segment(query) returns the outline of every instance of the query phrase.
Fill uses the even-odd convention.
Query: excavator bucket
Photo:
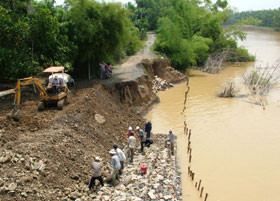
[[[19,122],[22,116],[21,109],[19,107],[15,107],[8,116],[8,118],[14,119],[13,120],[18,122],[18,120]]]

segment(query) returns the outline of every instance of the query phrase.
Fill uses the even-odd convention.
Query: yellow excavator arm
[[[42,99],[46,99],[48,96],[48,95],[45,89],[37,78],[30,77],[28,78],[18,79],[17,81],[17,85],[15,91],[15,103],[18,107],[20,105],[21,95],[21,87],[24,86],[30,85],[34,84],[38,89],[40,94],[40,98]]]

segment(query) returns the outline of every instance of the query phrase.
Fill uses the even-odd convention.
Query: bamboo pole
[[[191,129],[189,129],[189,134],[188,138],[190,141],[191,133]]]
[[[0,93],[0,97],[6,96],[7,95],[14,94],[15,93],[15,89],[11,89],[9,90],[1,91]]]
[[[203,186],[201,189],[200,197],[202,197],[204,188]]]
[[[192,173],[192,180],[194,180],[195,173]]]
[[[200,179],[198,186],[198,192],[200,189],[201,181]]]
[[[205,199],[204,201],[207,201],[208,196],[208,192],[207,194],[206,192]]]

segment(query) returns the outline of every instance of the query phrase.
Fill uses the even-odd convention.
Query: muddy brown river
[[[179,164],[182,174],[183,201],[200,201],[205,199],[199,197],[199,193],[194,186],[201,178],[204,189],[209,195],[207,201],[280,201],[280,88],[276,86],[272,89],[267,98],[268,104],[265,109],[252,103],[251,98],[245,95],[238,98],[224,99],[216,97],[216,93],[225,82],[234,79],[242,83],[242,76],[254,63],[227,65],[219,74],[209,74],[196,71],[190,71],[190,91],[187,103],[186,120],[192,131],[191,141],[192,145],[192,158],[191,167],[195,174],[195,180],[191,181],[187,173],[188,162],[187,149],[187,139],[183,132],[185,118],[181,113],[183,108],[184,96],[186,89],[185,82],[167,91],[158,93],[161,101],[146,117],[152,120],[154,133],[167,133],[169,128],[172,128],[177,136],[177,140]],[[280,56],[280,33],[268,30],[246,27],[247,40],[240,43],[246,47],[252,54],[256,54],[258,62],[265,64],[275,62]]]

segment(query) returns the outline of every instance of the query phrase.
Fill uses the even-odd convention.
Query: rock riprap
[[[88,188],[88,181],[81,181],[77,184],[73,183],[69,185],[65,185],[65,188],[49,189],[44,189],[34,186],[30,188],[25,187],[25,185],[41,177],[45,177],[50,174],[49,169],[51,164],[46,160],[38,158],[28,157],[24,157],[21,155],[7,150],[3,151],[0,156],[2,164],[10,164],[21,163],[25,166],[26,173],[15,171],[15,174],[18,179],[14,180],[6,177],[0,178],[0,194],[9,194],[11,199],[12,199],[14,195],[20,195],[23,200],[34,193],[44,201],[46,194],[54,194],[60,200],[66,200],[85,201],[89,200],[100,201],[133,201],[152,200],[156,201],[173,200],[173,201],[180,200],[182,191],[180,186],[181,182],[179,174],[176,167],[176,157],[171,155],[169,149],[165,148],[165,140],[168,135],[154,135],[153,137],[154,143],[149,148],[145,147],[145,152],[141,153],[137,150],[132,164],[128,162],[125,166],[124,173],[120,178],[120,182],[115,188],[106,182],[104,187],[99,186],[93,190],[89,191]],[[105,170],[104,179],[105,181],[109,179],[111,170],[109,170],[110,166],[108,161],[103,161]],[[141,175],[141,165],[147,165],[147,174]],[[79,180],[79,177],[73,173],[69,173],[69,177],[73,177],[73,180]]]
[[[102,200],[106,200],[125,201],[129,200],[133,201],[152,200],[163,200],[181,200],[181,192],[182,194],[180,183],[181,185],[180,176],[176,167],[176,157],[171,155],[168,149],[164,147],[164,142],[167,137],[166,135],[156,135],[154,139],[154,143],[149,148],[145,147],[145,153],[141,153],[137,152],[133,163],[128,163],[125,168],[123,176],[121,176],[119,185],[114,188],[107,185],[97,190],[97,194],[95,193],[90,193],[90,197],[94,198],[93,201]],[[141,165],[147,165],[147,173],[141,176]]]

